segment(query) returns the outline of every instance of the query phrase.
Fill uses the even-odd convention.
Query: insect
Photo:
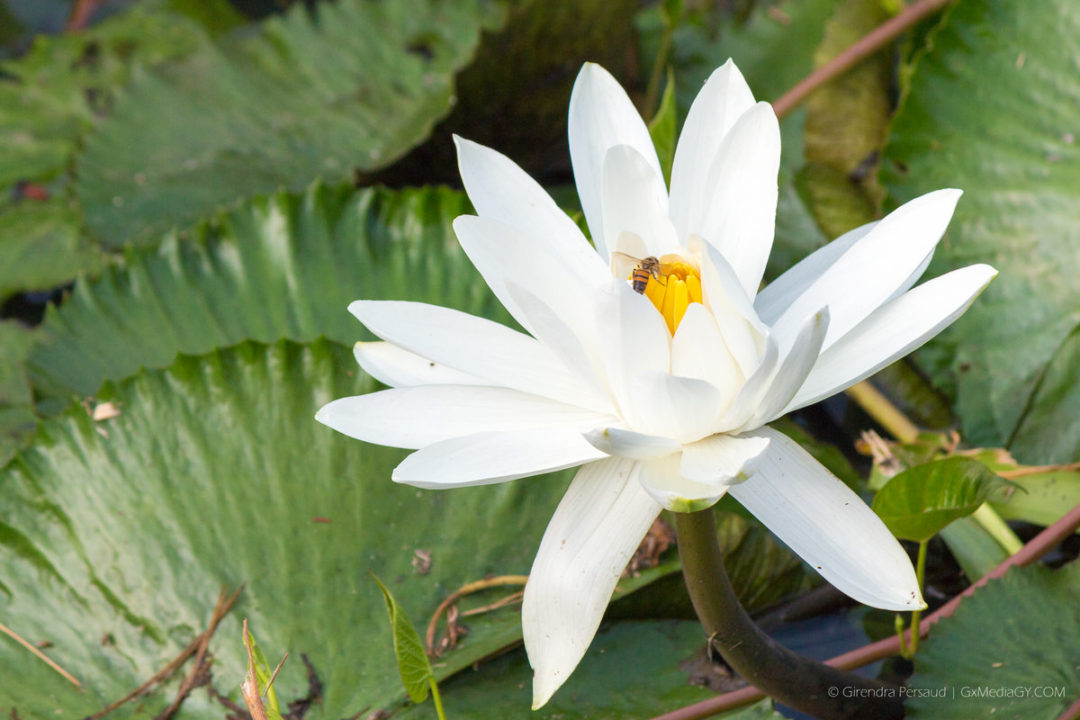
[[[612,253],[613,261],[619,261],[622,265],[633,264],[634,266],[630,274],[631,284],[634,291],[640,294],[644,294],[650,276],[660,281],[661,276],[668,274],[667,270],[669,266],[654,256],[650,256],[640,259],[621,252]]]

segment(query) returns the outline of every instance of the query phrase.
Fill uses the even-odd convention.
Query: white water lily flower
[[[918,347],[956,319],[997,273],[987,265],[966,266],[912,289],[948,224],[961,192],[943,189],[912,200],[883,219],[840,236],[758,292],[773,238],[781,141],[777,119],[769,103],[756,103],[740,72],[730,61],[712,75],[690,109],[675,155],[669,194],[646,126],[617,82],[598,65],[586,64],[575,83],[570,105],[569,136],[574,175],[595,249],[542,188],[506,156],[458,137],[460,175],[479,216],[457,217],[454,227],[462,246],[491,289],[528,334],[453,310],[411,302],[356,301],[349,310],[384,342],[358,343],[355,354],[362,368],[393,389],[333,401],[319,411],[317,419],[348,436],[383,445],[417,449],[395,469],[392,480],[430,489],[494,483],[582,465],[546,530],[526,587],[522,610],[524,640],[534,675],[534,708],[545,704],[586,653],[623,568],[662,508],[685,512],[706,508],[728,492],[838,589],[871,606],[902,611],[925,607],[909,558],[883,524],[861,499],[794,442],[765,423],[843,390]],[[655,258],[642,269],[634,259]]]

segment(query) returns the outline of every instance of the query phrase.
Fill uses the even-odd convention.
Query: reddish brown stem
[[[900,34],[928,16],[942,9],[950,0],[919,0],[863,37],[822,66],[810,74],[772,104],[777,117],[782,117],[801,103],[808,95],[821,86],[844,73],[863,60],[881,49]]]
[[[65,31],[70,32],[82,30],[87,26],[93,13],[103,2],[103,0],[76,0],[74,4],[71,12],[65,25]]]
[[[1059,520],[1042,531],[1019,551],[1004,561],[991,572],[921,621],[919,628],[920,637],[926,636],[934,623],[953,614],[964,598],[969,596],[992,579],[1000,578],[1012,567],[1026,565],[1037,560],[1072,534],[1080,525],[1080,504]],[[763,693],[752,685],[654,718],[652,720],[698,720],[751,704],[766,697]],[[830,659],[825,664],[838,668],[851,670],[895,654],[899,651],[900,641],[898,636],[893,636]],[[910,639],[910,630],[905,632],[905,639]]]

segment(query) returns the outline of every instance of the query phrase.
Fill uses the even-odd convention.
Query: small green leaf
[[[670,183],[671,172],[674,156],[676,140],[676,103],[674,73],[669,69],[665,88],[657,111],[650,121],[648,127],[651,138],[656,149],[659,161],[665,177],[665,182]]]
[[[421,703],[428,697],[429,685],[434,679],[432,669],[417,631],[403,610],[397,603],[392,594],[376,575],[372,572],[372,576],[384,595],[390,620],[393,636],[394,648],[402,681],[413,703]]]
[[[873,509],[898,538],[921,542],[928,540],[954,520],[971,514],[983,503],[1012,485],[977,461],[961,457],[954,457],[911,468],[893,477],[874,498]]]
[[[254,665],[254,669],[258,684],[259,694],[265,696],[267,701],[264,707],[267,720],[282,720],[279,704],[274,687],[270,683],[274,671],[261,649],[257,644],[252,633],[248,629],[246,638],[250,644]]]

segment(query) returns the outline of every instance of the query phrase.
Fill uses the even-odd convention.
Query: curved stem
[[[1054,524],[1045,529],[1025,545],[1021,551],[1009,557],[991,572],[922,620],[918,628],[920,636],[926,636],[932,624],[951,615],[963,600],[992,579],[1002,577],[1011,567],[1026,565],[1040,558],[1070,535],[1080,527],[1080,505],[1077,505]],[[702,720],[717,714],[749,705],[763,698],[765,694],[758,687],[745,687],[740,689],[657,716],[652,720]],[[860,667],[897,653],[900,647],[900,638],[893,636],[834,657],[827,661],[828,665],[840,668],[852,669]]]
[[[920,593],[924,592],[925,588],[925,571],[927,555],[928,539],[919,543],[916,572]],[[920,636],[918,631],[922,610],[914,610],[911,616],[911,639],[909,651],[912,658],[917,652]]]
[[[903,717],[903,708],[899,693],[888,692],[891,686],[804,658],[777,643],[757,627],[741,606],[727,576],[718,544],[713,511],[709,509],[693,513],[675,513],[679,552],[686,584],[696,612],[710,640],[731,667],[746,680],[779,701],[815,716],[839,720],[872,717],[886,719]]]

